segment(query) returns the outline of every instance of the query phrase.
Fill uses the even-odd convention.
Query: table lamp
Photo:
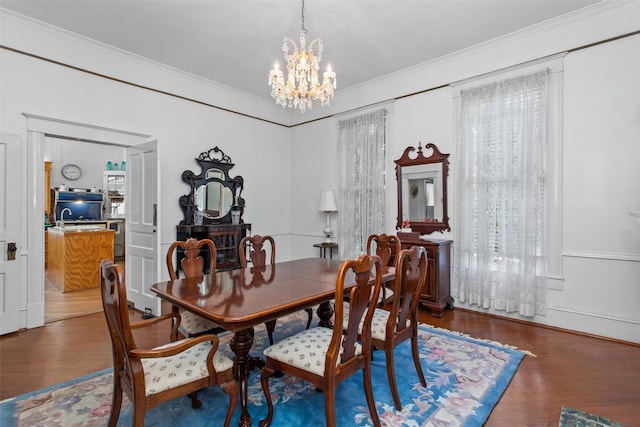
[[[321,211],[326,213],[327,217],[327,223],[325,228],[324,233],[326,237],[323,243],[333,243],[331,239],[333,232],[331,228],[330,220],[330,216],[331,212],[337,212],[337,207],[336,203],[335,194],[333,190],[323,190],[321,192],[320,201],[318,209]]]

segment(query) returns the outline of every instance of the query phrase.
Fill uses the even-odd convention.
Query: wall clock
[[[78,166],[74,164],[67,164],[62,167],[61,171],[62,175],[65,179],[71,180],[75,180],[79,179],[82,175],[82,169]]]

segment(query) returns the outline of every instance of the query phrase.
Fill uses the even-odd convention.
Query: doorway
[[[126,206],[124,188],[125,171],[119,170],[125,166],[126,147],[116,144],[74,139],[45,135],[44,141],[45,181],[44,196],[45,208],[44,311],[44,324],[56,321],[103,311],[99,287],[63,292],[54,284],[49,273],[47,258],[48,254],[48,228],[55,226],[56,198],[56,190],[64,188],[69,191],[96,193],[102,195],[102,206],[91,219],[106,221],[107,227],[116,230],[114,249],[115,261],[124,266],[125,243],[124,238],[124,219]],[[66,165],[74,165],[80,173],[72,177],[66,176],[61,172]],[[114,172],[122,180],[119,186],[114,186],[112,180]],[[119,166],[118,170],[114,170],[115,163]]]
[[[27,168],[22,175],[25,183],[26,193],[35,194],[34,203],[25,205],[23,215],[26,219],[27,227],[33,230],[43,230],[43,205],[44,161],[45,137],[52,137],[92,143],[106,143],[128,147],[148,142],[150,135],[141,133],[111,128],[107,127],[26,113],[22,113],[27,119]],[[29,251],[26,264],[21,270],[28,279],[22,279],[21,284],[21,291],[26,297],[26,312],[19,327],[30,329],[45,325],[45,308],[44,293],[45,279],[44,256],[44,232],[34,232],[26,234],[25,247],[34,249]],[[128,262],[127,275],[136,270],[136,266]],[[127,241],[126,246],[131,245]]]

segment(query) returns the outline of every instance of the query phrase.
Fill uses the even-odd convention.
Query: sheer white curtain
[[[336,192],[338,207],[338,240],[341,259],[354,259],[366,251],[366,243],[369,235],[383,232],[386,224],[385,169],[386,134],[386,110],[385,109],[339,121],[338,162],[338,187]]]
[[[546,277],[545,186],[547,166],[547,135],[548,71],[541,71],[536,73],[504,80],[484,86],[461,91],[459,131],[456,154],[456,211],[454,232],[456,245],[453,289],[454,299],[474,305],[529,316],[546,313]]]

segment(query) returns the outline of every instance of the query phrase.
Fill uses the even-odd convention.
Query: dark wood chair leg
[[[229,427],[233,414],[235,410],[238,398],[238,385],[236,381],[230,381],[220,385],[221,389],[227,394],[228,394],[230,399],[224,425],[225,427]]]
[[[108,427],[116,427],[118,419],[120,414],[122,401],[122,396],[123,392],[122,388],[118,385],[114,385],[114,389],[113,391],[111,411],[109,417],[108,423]],[[118,374],[114,372],[114,378]]]
[[[366,363],[363,372],[363,380],[366,398],[372,422],[375,427],[381,427],[380,421],[375,405],[375,400],[373,395],[373,391],[371,373],[371,367],[370,363]]]
[[[135,405],[133,409],[132,426],[135,427],[143,427],[144,425],[145,410],[139,407],[141,406],[139,405]]]
[[[415,333],[411,340],[412,348],[412,352],[414,363],[420,382],[423,387],[426,387],[426,381],[422,369],[419,356],[418,343],[417,333]]]
[[[306,325],[306,329],[309,329],[311,325],[313,316],[313,313],[312,308],[306,308],[305,311],[307,312],[308,316],[308,320]]]
[[[197,409],[201,407],[202,406],[202,402],[197,398],[197,392],[193,392],[188,395],[191,399],[191,405],[193,409]]]
[[[267,331],[268,336],[270,345],[273,345],[274,341],[273,340],[273,333],[275,329],[276,321],[275,319],[267,322],[265,324]]]
[[[259,425],[261,427],[269,427],[271,424],[273,416],[273,404],[272,399],[269,388],[269,378],[274,375],[276,371],[273,369],[265,366],[261,372],[261,383],[264,395],[267,402],[268,410],[266,418],[260,420]]]
[[[336,427],[336,419],[335,396],[335,388],[331,387],[324,391],[325,403],[325,413],[326,423],[327,427]]]
[[[402,410],[402,406],[399,395],[395,374],[394,354],[394,350],[393,346],[389,346],[391,347],[385,349],[386,357],[386,364],[388,380],[389,385],[396,410],[400,411]]]

